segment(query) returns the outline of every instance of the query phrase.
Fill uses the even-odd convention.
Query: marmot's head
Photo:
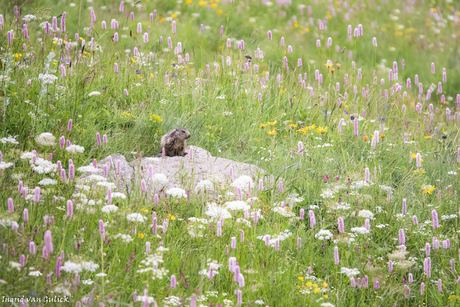
[[[182,127],[176,127],[171,135],[172,136],[177,139],[186,139],[190,138],[190,134],[188,130]]]

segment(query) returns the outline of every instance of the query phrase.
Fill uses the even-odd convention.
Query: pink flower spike
[[[48,255],[53,253],[53,249],[52,238],[51,232],[52,231],[48,230],[46,232],[45,230],[44,238],[45,244],[44,249]]]
[[[8,198],[7,202],[8,204],[8,211],[10,212],[14,212],[14,207],[13,200],[12,198]]]
[[[339,251],[337,246],[335,246],[334,249],[334,260],[336,265],[340,264],[339,263]]]
[[[34,202],[37,203],[40,201],[40,187],[35,187],[34,194]]]

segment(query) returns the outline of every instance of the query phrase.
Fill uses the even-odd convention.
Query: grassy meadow
[[[84,0],[5,1],[0,8],[0,297],[4,306],[212,306],[456,306],[460,301],[459,191],[460,139],[460,4],[453,0],[350,0],[346,1],[304,0],[154,0],[132,1]],[[160,138],[174,127],[185,127],[191,134],[188,144],[206,149],[214,156],[256,165],[274,176],[275,182],[225,173],[230,183],[223,186],[209,179],[199,182],[176,180],[177,187],[168,189],[163,174],[149,174],[147,181],[155,182],[158,190],[146,192],[141,176],[137,173],[130,193],[117,188],[117,160],[107,164],[104,176],[92,174],[100,161],[112,154],[123,154],[129,162],[161,153]]]

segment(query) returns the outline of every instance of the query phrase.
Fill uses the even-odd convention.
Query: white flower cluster
[[[79,264],[74,263],[70,261],[66,261],[60,268],[61,271],[64,271],[68,273],[74,273],[76,274],[82,272],[82,266]]]
[[[3,170],[8,168],[14,165],[15,164],[11,162],[5,163],[7,162],[0,161],[0,169],[2,169]]]
[[[235,188],[239,188],[243,191],[248,191],[249,187],[253,188],[254,187],[254,183],[251,177],[244,175],[241,176],[232,182],[231,186]]]
[[[0,139],[0,142],[4,144],[6,143],[19,144],[19,143],[15,138],[17,137],[8,136],[6,139],[5,137]]]
[[[155,173],[151,179],[152,184],[156,187],[161,187],[165,186],[168,182],[168,181],[167,177],[163,174],[159,173],[156,174]]]
[[[328,189],[324,189],[323,191],[322,189],[322,194],[320,194],[321,197],[326,198],[334,198],[335,196],[334,197],[334,192],[332,190]]]
[[[1,226],[6,228],[7,227],[12,227],[16,228],[19,227],[19,224],[16,222],[9,219],[0,219],[0,226]]]
[[[92,165],[87,165],[89,166],[82,166],[77,168],[77,171],[85,173],[88,172],[95,173],[99,171],[100,170],[96,168]]]
[[[375,219],[374,216],[374,215],[371,211],[367,210],[360,210],[358,216],[361,217],[371,219]]]
[[[179,297],[173,296],[169,296],[164,299],[164,301],[165,307],[170,305],[175,306],[179,306],[181,302],[181,299]]]
[[[100,95],[101,93],[97,91],[94,91],[88,94],[89,97],[96,95]]]
[[[87,262],[82,262],[81,265],[82,267],[85,271],[94,272],[99,268],[99,265],[91,261]]]
[[[46,146],[54,146],[55,144],[55,137],[53,134],[49,133],[41,133],[41,134],[35,137],[36,142],[41,145]]]
[[[67,147],[66,146],[66,151],[70,152],[71,153],[83,153],[85,150],[83,146],[75,145],[73,144],[71,145]]]
[[[281,214],[282,216],[289,217],[295,217],[295,213],[287,209],[291,207],[284,206],[286,207],[277,206],[272,208],[272,211]]]
[[[24,21],[29,22],[33,20],[36,20],[37,19],[35,15],[28,14],[24,16],[23,19]]]
[[[42,179],[42,180],[38,182],[38,184],[44,186],[51,185],[55,185],[57,184],[57,180],[52,179],[48,178],[46,178]]]
[[[349,277],[352,277],[358,275],[360,273],[358,269],[354,268],[355,269],[351,269],[343,267],[341,269],[341,273],[344,274],[345,274]]]
[[[39,74],[39,80],[43,82],[42,83],[43,85],[50,84],[54,83],[58,78],[57,76],[50,74]]]
[[[207,206],[207,212],[206,210],[205,214],[213,218],[218,220],[223,219],[227,219],[232,217],[232,215],[228,211],[226,208],[219,206],[215,203],[208,203]]]
[[[144,223],[147,219],[147,217],[145,217],[138,213],[134,213],[127,215],[127,220],[130,222],[135,222]]]
[[[315,234],[315,238],[319,239],[320,240],[328,240],[332,238],[333,236],[333,235],[329,230],[325,230],[321,229],[318,233]]]
[[[167,190],[166,189],[166,194],[171,196],[174,197],[181,197],[186,198],[187,196],[186,192],[183,189],[175,187],[176,188],[171,188]]]
[[[29,160],[29,164],[31,165],[33,171],[34,171],[40,174],[45,174],[53,172],[56,172],[58,168],[57,164],[54,164],[50,161],[41,158],[37,158],[34,164],[33,160]]]
[[[242,201],[232,201],[230,202],[226,202],[225,205],[227,209],[234,210],[243,210],[245,211],[250,209],[251,207],[246,202]]]
[[[369,234],[369,230],[368,230],[364,227],[353,227],[355,228],[351,228],[351,231],[355,233],[364,234]]]
[[[102,207],[101,211],[104,213],[110,214],[109,213],[118,211],[118,207],[114,205],[106,205]]]
[[[134,240],[133,239],[130,235],[121,234],[117,234],[119,235],[114,236],[114,240],[115,239],[119,237],[121,237],[123,241],[123,242],[128,243]]]
[[[213,183],[209,180],[202,180],[197,184],[195,188],[195,192],[198,193],[200,191],[204,192],[206,191],[210,191],[214,189]]]

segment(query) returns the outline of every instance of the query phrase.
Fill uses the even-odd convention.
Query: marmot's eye
[[[185,130],[182,130],[183,133],[185,133]]]

